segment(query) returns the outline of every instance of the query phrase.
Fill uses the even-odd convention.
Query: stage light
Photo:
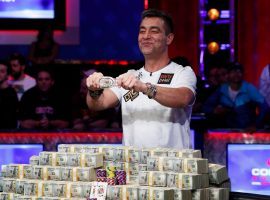
[[[217,9],[213,8],[208,11],[208,16],[210,20],[215,21],[216,20],[220,17],[220,13]]]
[[[207,47],[210,54],[214,54],[218,52],[220,48],[218,43],[213,41],[214,42],[210,42]]]

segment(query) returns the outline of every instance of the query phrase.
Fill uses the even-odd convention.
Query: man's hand
[[[93,91],[98,90],[100,90],[100,86],[99,81],[103,76],[103,74],[99,72],[95,72],[89,76],[86,80],[86,85],[88,89]]]
[[[143,92],[147,90],[145,83],[141,82],[134,74],[128,72],[121,75],[116,78],[117,84],[120,87],[122,87],[127,90],[134,90],[136,92]]]

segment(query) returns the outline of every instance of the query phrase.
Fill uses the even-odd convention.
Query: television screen
[[[3,31],[3,29],[40,29],[44,25],[50,24],[56,29],[65,29],[65,0],[0,0],[0,27]]]
[[[39,155],[39,152],[43,151],[43,144],[0,144],[0,156],[1,154],[0,163],[0,169],[2,169],[2,165],[11,164],[29,164],[29,160],[31,156],[35,155]]]
[[[54,0],[0,0],[0,18],[30,18],[49,19],[53,19],[54,17]]]
[[[255,194],[266,195],[270,195],[270,144],[227,144],[227,163],[228,173],[231,180],[231,188],[232,192],[239,192]]]

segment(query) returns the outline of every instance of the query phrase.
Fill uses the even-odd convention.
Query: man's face
[[[42,71],[38,73],[37,82],[37,86],[42,92],[46,92],[50,90],[49,89],[53,86],[54,82],[49,73],[44,71]]]
[[[238,83],[242,82],[243,78],[243,72],[239,69],[235,69],[237,70],[231,70],[228,75],[228,78],[231,83]]]
[[[3,81],[7,80],[7,75],[8,77],[7,70],[7,66],[6,66],[2,64],[0,64],[0,83],[5,82]]]
[[[20,64],[18,60],[11,60],[10,63],[11,68],[11,72],[12,76],[16,79],[20,77],[20,76],[23,72],[25,68],[25,66]]]
[[[159,55],[167,50],[168,46],[172,41],[173,37],[173,34],[171,33],[167,35],[166,34],[165,24],[163,20],[157,17],[147,17],[142,20],[140,27],[138,38],[139,47],[141,51],[144,55]]]

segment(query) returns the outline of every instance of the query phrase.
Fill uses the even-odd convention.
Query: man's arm
[[[103,76],[103,75],[104,74],[95,72],[87,78],[86,83],[88,90],[89,90],[87,95],[86,100],[88,106],[90,110],[103,110],[108,108],[115,107],[119,102],[119,101],[116,95],[109,89],[104,89],[102,93],[100,88],[99,81]],[[89,94],[92,92],[95,92],[93,91],[100,91],[100,95],[93,97],[94,96]]]
[[[152,99],[154,99],[161,104],[165,106],[174,108],[179,107],[185,107],[192,104],[195,100],[195,95],[190,89],[186,87],[174,88],[170,88],[158,86],[156,86],[157,92],[156,91],[156,96]]]

